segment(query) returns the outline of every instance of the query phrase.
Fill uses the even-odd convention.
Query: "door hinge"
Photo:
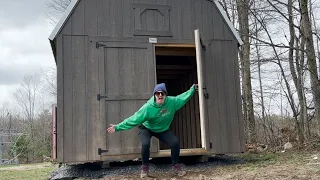
[[[99,94],[97,94],[97,100],[100,101],[100,100],[108,97],[109,96],[103,96]]]
[[[103,150],[100,148],[98,148],[98,155],[102,155],[100,154],[108,152],[108,150]]]
[[[205,87],[203,87],[203,93],[205,98],[208,99],[209,99],[209,95],[207,91],[207,88]]]
[[[212,149],[212,143],[210,141],[210,149]]]
[[[98,42],[96,42],[96,47],[97,49],[101,47],[105,47],[107,45],[103,44],[102,44]]]
[[[200,37],[200,42],[202,47],[204,51],[206,51],[206,47],[203,42],[201,38]]]

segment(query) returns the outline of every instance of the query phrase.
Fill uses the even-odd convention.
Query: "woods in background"
[[[52,124],[51,105],[56,102],[56,94],[53,92],[56,92],[55,73],[54,68],[48,68],[41,74],[29,75],[25,76],[20,85],[20,86],[13,94],[14,99],[10,100],[10,103],[4,104],[0,108],[0,156],[3,162],[1,163],[15,163],[38,162],[42,162],[45,157],[51,157],[51,140]]]

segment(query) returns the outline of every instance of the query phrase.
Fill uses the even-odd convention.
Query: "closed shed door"
[[[101,42],[101,56],[99,65],[100,83],[101,91],[100,98],[100,106],[101,118],[106,121],[106,129],[111,124],[117,124],[121,122],[132,115],[152,96],[152,92],[155,85],[155,70],[153,45],[148,43],[122,42]],[[101,155],[112,155],[135,154],[141,152],[141,144],[138,135],[139,127],[135,127],[129,130],[117,132],[106,135],[106,152]],[[155,153],[158,149],[158,141],[152,139],[151,151]]]

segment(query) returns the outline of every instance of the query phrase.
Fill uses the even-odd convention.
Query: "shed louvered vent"
[[[134,23],[134,35],[137,36],[168,36],[168,37],[172,36],[172,34],[170,28],[170,12],[171,6],[169,5],[149,4],[133,3]]]

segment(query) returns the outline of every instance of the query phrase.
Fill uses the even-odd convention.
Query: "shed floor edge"
[[[131,154],[113,155],[102,155],[101,157],[101,161],[112,161],[117,160],[121,161],[126,160],[130,160],[134,159],[141,158],[141,154],[139,153],[135,153],[137,154]],[[202,148],[197,148],[193,149],[181,149],[180,152],[180,156],[189,156],[206,155],[210,155],[215,154]],[[153,158],[166,157],[170,157],[171,155],[171,150],[169,149],[167,150],[159,150],[159,152],[150,153],[150,157]]]

